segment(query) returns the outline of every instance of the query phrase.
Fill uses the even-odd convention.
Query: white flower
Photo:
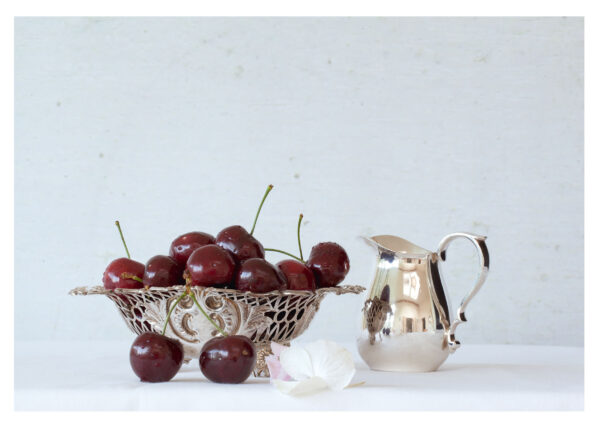
[[[325,389],[340,391],[350,383],[355,373],[355,367],[350,352],[341,346],[331,341],[320,340],[301,346],[297,345],[287,348],[272,342],[272,349],[275,354],[265,358],[271,373],[271,382],[283,393],[291,395],[304,395]]]

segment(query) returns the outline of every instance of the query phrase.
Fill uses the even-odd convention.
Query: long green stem
[[[297,234],[298,244],[300,256],[301,261],[304,262],[300,236],[300,232],[301,224],[303,218],[303,214],[300,214],[299,217],[297,229]]]
[[[171,315],[177,305],[187,294],[187,292],[184,292],[175,302],[169,311],[167,316],[165,322],[162,333],[163,337],[165,335],[166,329]]]
[[[189,296],[190,296],[203,315],[208,319],[211,323],[223,336],[227,337],[229,335],[223,331],[220,326],[217,325],[204,310],[200,305],[197,300],[194,294],[190,292]]]
[[[255,217],[253,225],[251,230],[250,235],[253,235],[257,221],[263,205],[269,193],[273,188],[273,185],[269,185],[267,188],[265,193],[260,204]]]
[[[291,257],[304,263],[304,261],[300,258],[288,252],[282,250],[270,248],[266,248],[263,250],[267,251],[271,251],[281,253]]]
[[[128,258],[131,259],[130,253],[126,244],[120,224],[118,220],[114,222],[115,223],[117,227],[122,241],[126,251],[127,255]]]
[[[121,274],[121,278],[127,279],[131,279],[137,281],[141,283],[143,283],[143,279],[133,274],[124,272],[126,273],[124,273]]]

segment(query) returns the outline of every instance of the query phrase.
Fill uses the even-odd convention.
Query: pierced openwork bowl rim
[[[366,289],[358,285],[342,285],[333,287],[319,288],[314,291],[304,290],[295,290],[273,291],[263,293],[243,292],[233,289],[229,289],[199,286],[191,286],[191,290],[197,290],[210,292],[214,292],[220,294],[236,294],[243,293],[247,296],[258,297],[269,297],[289,295],[300,296],[306,296],[323,295],[327,293],[343,294],[350,293],[358,294]],[[84,295],[120,293],[143,294],[149,292],[182,293],[186,290],[186,285],[180,285],[165,287],[152,287],[136,289],[129,289],[117,288],[110,290],[99,285],[97,286],[83,286],[74,288],[68,292],[71,295]]]

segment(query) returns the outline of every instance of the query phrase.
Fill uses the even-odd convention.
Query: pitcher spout
[[[366,242],[379,250],[390,252],[399,257],[422,258],[428,257],[432,252],[426,249],[420,247],[402,238],[391,235],[376,235],[378,236],[366,237],[362,237]]]

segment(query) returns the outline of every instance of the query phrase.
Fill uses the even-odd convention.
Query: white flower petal
[[[297,346],[291,346],[290,348],[281,352],[279,358],[281,365],[287,374],[295,380],[304,380],[313,377],[314,375],[313,369],[310,356],[304,348]]]
[[[355,373],[355,368],[352,356],[348,350],[337,344],[331,341],[320,340],[305,345],[305,350],[310,357],[313,375],[324,380],[331,389],[337,391],[341,390],[349,384]],[[282,363],[282,364],[287,372],[287,367]]]
[[[270,355],[264,358],[264,359],[269,371],[271,381],[276,380],[290,381],[291,378],[285,371],[282,367],[279,360],[274,355]]]
[[[303,395],[329,388],[336,391],[342,390],[349,384],[355,373],[355,366],[350,352],[341,346],[331,341],[321,340],[307,344],[303,347],[296,345],[280,352],[279,359],[282,373],[270,381],[283,393],[293,395]],[[285,381],[281,378],[286,375],[292,378],[297,381]]]
[[[328,387],[327,383],[319,377],[313,377],[300,381],[290,381],[274,380],[273,382],[276,388],[285,394],[296,396],[306,395],[324,390]]]

